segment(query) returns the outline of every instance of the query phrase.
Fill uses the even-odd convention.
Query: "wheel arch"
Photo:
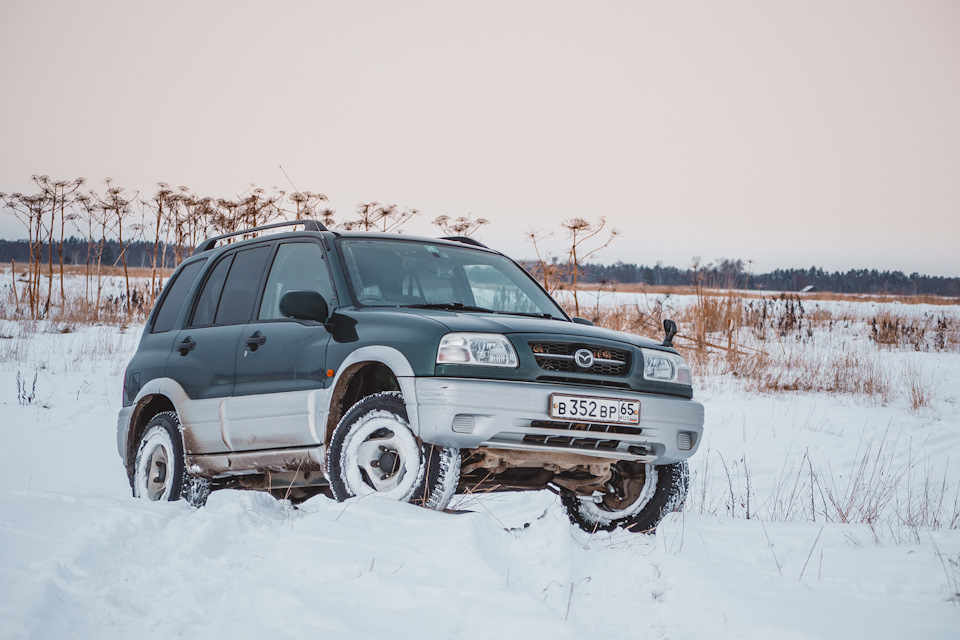
[[[353,363],[341,372],[331,395],[324,436],[324,444],[330,444],[334,429],[349,409],[360,400],[367,396],[386,391],[401,391],[399,379],[395,372],[387,365],[378,361],[365,361]]]
[[[134,463],[136,457],[138,444],[150,420],[159,413],[166,411],[177,412],[171,399],[160,393],[146,395],[138,400],[130,420],[126,442],[126,468],[129,481],[133,483]]]
[[[188,398],[180,385],[173,381],[165,378],[159,378],[150,381],[141,389],[133,403],[134,408],[127,427],[125,450],[125,462],[128,478],[132,485],[133,477],[133,465],[136,458],[137,448],[146,426],[153,417],[162,412],[169,411],[176,413],[180,427],[181,444],[184,452],[187,452],[187,439],[184,432],[188,429],[184,426],[181,414],[178,408],[179,404]]]
[[[412,395],[412,385],[408,384],[415,374],[409,360],[397,349],[381,345],[371,345],[355,350],[343,361],[335,378],[325,425],[323,443],[329,445],[334,429],[345,414],[355,403],[366,396],[385,391],[398,391],[402,393],[410,415],[411,425],[416,433],[416,413]]]

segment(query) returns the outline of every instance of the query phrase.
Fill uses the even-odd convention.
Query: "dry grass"
[[[749,360],[747,367],[736,367],[733,371],[744,371],[740,376],[746,389],[761,392],[822,392],[853,395],[887,402],[893,397],[893,387],[890,379],[878,357],[862,349],[853,348],[849,350],[821,350],[803,351],[797,350],[771,356],[763,354]]]
[[[797,294],[805,300],[888,303],[895,302],[908,305],[924,304],[942,306],[953,306],[960,305],[960,297],[950,297],[931,295],[908,295],[904,296],[891,294],[849,294],[829,292],[810,292]]]
[[[931,295],[865,294],[810,291],[805,293],[796,293],[786,292],[786,295],[798,297],[804,301],[831,301],[888,303],[893,302],[910,305],[921,304],[944,306],[953,306],[960,305],[960,297],[950,297]],[[694,285],[672,286],[648,285],[644,283],[615,283],[606,289],[626,293],[638,293],[652,295],[698,295],[698,287]],[[738,296],[749,299],[767,299],[780,296],[782,292],[767,292],[760,290],[745,290],[732,292]],[[730,290],[715,288],[701,287],[702,294],[711,297],[724,297],[730,295]],[[580,289],[587,290],[591,285],[582,282]]]
[[[909,408],[911,412],[917,414],[933,410],[937,393],[937,386],[932,378],[926,374],[916,361],[906,363],[902,372],[902,385],[905,390]]]
[[[883,310],[870,319],[871,339],[879,345],[907,348],[917,351],[957,351],[960,344],[960,323],[955,313],[946,311],[919,315],[905,315]]]
[[[88,268],[90,274],[95,277],[97,266],[75,265],[64,265],[64,275],[73,277],[88,275]],[[129,267],[128,272],[131,278],[149,279],[154,271],[149,267]],[[100,270],[103,277],[123,277],[124,273],[122,265],[113,266],[103,265]],[[17,262],[17,272],[20,277],[26,277],[26,264]],[[9,273],[11,269],[11,262],[0,263],[0,273]],[[41,269],[41,277],[46,278],[51,274],[45,262]],[[157,270],[165,278],[172,274],[173,268]],[[59,265],[54,265],[53,275],[55,282],[59,277]]]
[[[844,394],[882,402],[888,402],[902,381],[893,379],[880,362],[880,349],[960,353],[960,311],[948,308],[917,312],[904,309],[870,311],[871,316],[859,315],[855,307],[821,306],[793,293],[761,298],[746,292],[728,291],[721,293],[703,287],[695,289],[692,304],[688,298],[677,304],[667,296],[643,296],[631,304],[608,305],[598,293],[591,308],[582,308],[582,313],[597,325],[650,337],[662,336],[662,319],[671,315],[681,328],[674,342],[699,377],[733,376],[739,379],[747,390],[761,392],[822,392]],[[98,324],[126,325],[143,323],[151,310],[150,269],[134,269],[129,300],[118,273],[102,281],[105,287],[97,298],[96,281],[84,278],[85,267],[72,266],[66,301],[58,303],[59,291],[55,277],[53,303],[44,318],[68,327]],[[22,299],[18,309],[11,272],[0,273],[0,319],[24,319]],[[909,406],[916,412],[931,406],[932,391],[922,375],[905,373]]]
[[[65,267],[65,299],[61,299],[58,267],[55,266],[49,308],[44,308],[39,318],[67,325],[94,325],[101,324],[120,325],[137,324],[145,321],[152,307],[151,278],[152,270],[148,268],[130,269],[130,295],[127,297],[122,268],[103,268],[99,279],[95,273],[87,274],[85,266],[70,265]],[[26,273],[17,264],[17,273],[12,273],[8,263],[0,266],[0,320],[27,320],[30,314],[26,296]],[[45,274],[41,281],[40,297],[43,301],[47,294],[48,281]],[[163,277],[168,277],[172,270],[164,270]]]
[[[736,291],[720,292],[702,287],[689,289],[694,299],[674,302],[669,295],[641,296],[636,303],[621,305],[603,304],[601,294],[583,314],[597,325],[650,337],[662,336],[662,320],[669,315],[681,328],[674,342],[698,377],[731,375],[741,380],[746,390],[762,392],[822,392],[844,394],[886,403],[894,397],[901,381],[883,365],[881,351],[892,349],[911,351],[960,353],[960,309],[943,306],[936,310],[918,310],[905,307],[876,311],[868,305],[820,305],[807,296],[783,293],[773,298]],[[906,386],[909,404],[916,411],[930,405],[931,390],[924,380],[915,376]],[[862,297],[831,295],[831,299],[863,301]],[[896,298],[902,303],[910,298]]]
[[[854,458],[842,467],[835,467],[828,461],[815,462],[808,453],[794,456],[784,462],[774,483],[758,490],[750,476],[751,472],[746,459],[726,460],[718,453],[707,451],[693,474],[686,510],[698,514],[719,515],[785,522],[805,521],[870,525],[875,536],[885,535],[898,542],[906,541],[920,529],[960,529],[960,487],[947,481],[946,467],[939,471],[921,458],[923,447],[913,448],[888,429],[880,438],[860,441]],[[721,463],[723,475],[710,473],[711,461]]]
[[[97,362],[95,371],[119,375],[126,365],[126,358],[140,338],[140,331],[132,328],[126,331],[98,330],[95,326],[46,321],[22,320],[0,324],[0,363],[22,370],[24,377],[39,373],[41,384],[47,388],[56,385],[57,376],[66,373],[76,373],[89,370],[91,362]]]
[[[908,390],[910,402],[910,407],[913,412],[918,412],[931,406],[931,398],[932,394],[930,389],[924,387],[915,380],[911,380],[908,386]]]

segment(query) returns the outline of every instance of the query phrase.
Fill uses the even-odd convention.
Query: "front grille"
[[[545,342],[540,341],[528,343],[539,367],[547,371],[571,373],[582,373],[607,376],[625,376],[629,370],[630,358],[630,351],[601,346],[577,343],[557,342]],[[581,349],[589,350],[593,356],[593,364],[589,367],[585,368],[578,365],[575,360],[574,354]]]

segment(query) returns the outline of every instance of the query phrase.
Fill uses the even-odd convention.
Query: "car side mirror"
[[[665,333],[665,337],[662,346],[673,347],[672,340],[677,333],[678,329],[676,323],[670,319],[664,319],[663,326]]]
[[[315,291],[305,290],[287,291],[280,299],[279,308],[280,312],[283,316],[299,320],[310,320],[325,323],[329,315],[329,307],[321,294]]]
[[[572,317],[571,320],[575,323],[588,326],[595,326],[593,322],[587,319],[579,317]]]

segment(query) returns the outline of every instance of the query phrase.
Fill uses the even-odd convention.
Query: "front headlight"
[[[678,355],[666,352],[648,349],[641,349],[644,361],[643,374],[644,379],[653,381],[670,382],[688,385],[692,385],[692,378],[690,370],[683,358]]]
[[[519,362],[516,351],[512,344],[504,335],[485,333],[451,333],[444,336],[440,341],[436,360],[436,364],[459,364],[506,367],[516,368]]]

